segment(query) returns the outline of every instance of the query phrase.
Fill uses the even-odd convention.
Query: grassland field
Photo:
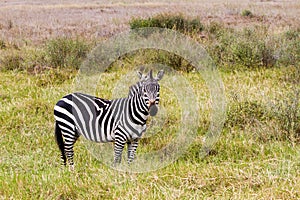
[[[296,1],[220,1],[166,1],[112,1],[108,2],[91,0],[83,2],[77,1],[5,1],[0,0],[0,176],[0,199],[300,199],[300,66],[299,62],[300,16],[300,3]],[[197,97],[194,102],[199,105],[199,125],[196,136],[186,152],[178,159],[167,166],[158,170],[142,173],[119,172],[103,164],[89,152],[82,138],[75,144],[75,171],[61,168],[58,148],[55,142],[53,108],[56,102],[63,96],[74,91],[75,81],[81,61],[86,55],[78,53],[75,49],[81,49],[85,52],[89,52],[97,42],[105,40],[123,31],[129,30],[133,19],[148,19],[161,13],[165,16],[176,15],[200,19],[205,30],[185,34],[203,45],[215,61],[225,89],[226,105],[226,119],[219,139],[207,156],[203,157],[200,154],[210,122],[211,112],[210,94],[200,73],[187,70],[177,63],[178,59],[160,52],[158,56],[151,51],[149,57],[144,57],[145,52],[120,59],[112,70],[101,74],[101,80],[97,83],[96,94],[106,98],[112,98],[115,84],[134,66],[156,59],[165,61],[187,80]],[[178,102],[168,87],[161,87],[161,105],[168,109],[165,122],[156,135],[141,140],[137,156],[143,153],[161,149],[175,136],[180,120],[178,109]],[[62,60],[52,49],[61,46],[66,47],[68,59]],[[262,53],[255,47],[264,44]],[[251,17],[244,14],[246,10],[251,12]],[[162,85],[169,80],[167,74]],[[179,64],[187,65],[184,61]]]

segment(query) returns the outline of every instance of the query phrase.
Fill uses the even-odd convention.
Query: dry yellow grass
[[[92,0],[83,2],[79,1],[63,1],[51,0],[46,2],[40,0],[38,1],[0,1],[0,39],[13,43],[22,44],[30,42],[37,44],[51,38],[64,35],[69,36],[79,36],[91,39],[110,36],[122,31],[129,29],[128,25],[128,21],[134,17],[142,16],[143,17],[151,16],[158,13],[183,13],[190,16],[199,16],[204,23],[208,23],[212,21],[221,21],[228,25],[241,27],[254,25],[260,23],[269,24],[274,31],[285,29],[290,26],[299,27],[300,12],[299,11],[300,5],[299,1],[261,1],[236,1],[232,0],[224,1],[219,0],[212,2],[208,0],[196,1],[169,1],[165,0],[159,1],[135,1],[131,0],[127,1],[110,1],[111,3]],[[240,13],[246,9],[250,10],[255,16],[260,16],[251,19],[241,17]]]

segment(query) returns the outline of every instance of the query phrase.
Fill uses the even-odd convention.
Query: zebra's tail
[[[55,122],[55,138],[59,148],[61,152],[61,157],[62,163],[65,167],[66,163],[66,158],[65,151],[64,142],[61,129],[59,128],[61,127],[59,127],[57,122]]]

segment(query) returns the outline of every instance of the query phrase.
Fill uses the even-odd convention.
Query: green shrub
[[[300,67],[298,66],[296,67],[288,68],[283,80],[284,81],[290,84],[290,90],[284,95],[278,97],[273,105],[272,110],[284,135],[286,139],[288,139],[293,142],[297,142],[300,143]]]
[[[45,52],[46,52],[47,59],[49,63],[52,67],[68,67],[72,68],[79,69],[80,65],[82,61],[86,56],[90,48],[84,41],[78,39],[74,40],[69,38],[62,37],[64,38],[59,38],[51,40],[46,44]]]
[[[300,29],[295,29],[297,30],[290,29],[292,30],[288,30],[284,33],[284,37],[289,40],[295,40],[299,39],[300,35]]]
[[[265,121],[271,117],[265,106],[264,106],[258,102],[252,101],[246,101],[242,102],[232,102],[229,106],[228,110],[227,111],[227,118],[225,123],[225,127],[238,127],[242,128],[256,120],[261,121]]]
[[[2,59],[1,60],[0,64],[1,68],[2,71],[11,70],[19,70],[24,68],[24,63],[23,65],[24,60],[23,56],[18,52],[10,51],[9,54],[4,55]]]
[[[0,40],[0,49],[5,49],[7,47],[6,44],[3,40]]]
[[[280,45],[277,46],[279,47],[277,51],[278,53],[278,59],[279,64],[285,66],[289,66],[291,65],[296,66],[300,64],[300,41],[299,43],[300,37],[300,30],[298,29],[294,30],[289,30],[284,33],[281,35],[279,41]]]
[[[146,27],[157,27],[174,29],[189,34],[195,38],[198,38],[198,42],[204,44],[210,56],[211,56],[218,66],[226,70],[237,70],[254,69],[262,67],[269,68],[277,66],[295,66],[299,64],[300,58],[300,45],[299,38],[300,33],[299,29],[291,29],[279,35],[269,32],[269,27],[263,25],[244,28],[242,30],[230,28],[223,24],[218,22],[212,22],[204,27],[198,19],[187,19],[180,15],[173,15],[162,14],[146,19],[138,18],[131,20],[130,25],[131,29]],[[172,63],[175,68],[180,69],[181,60],[175,56],[169,56],[163,60],[168,63]],[[242,12],[244,16],[253,16],[250,10],[245,10]],[[205,36],[203,37],[198,37],[200,33]],[[164,54],[159,57],[167,57]]]
[[[225,27],[224,24],[222,24],[218,22],[212,21],[210,24],[205,27],[205,28],[207,31],[209,35],[215,35],[217,37],[224,33],[226,31],[230,31],[230,29]]]
[[[274,112],[280,127],[281,127],[282,131],[284,137],[292,142],[295,142],[300,143],[300,103],[299,105],[300,99],[300,89],[299,89],[294,93],[290,94],[285,98],[287,99],[278,101],[274,107]]]
[[[46,62],[44,52],[42,49],[38,49],[25,47],[17,50],[11,48],[7,50],[3,51],[3,53],[0,64],[2,70],[25,70],[29,72],[34,71],[36,67],[37,68],[41,68],[46,66]]]
[[[251,11],[246,9],[247,10],[243,10],[241,13],[242,16],[247,17],[253,17],[253,15]]]
[[[276,47],[277,46],[273,44],[276,42],[274,38],[268,36],[267,31],[262,27],[258,27],[254,28],[246,28],[241,31],[235,31],[231,29],[227,28],[224,30],[218,30],[213,28],[211,31],[215,35],[214,40],[209,45],[208,50],[211,56],[212,56],[219,66],[223,66],[228,67],[235,69],[251,69],[259,67],[272,67],[276,65],[278,59],[275,55]]]
[[[29,72],[39,73],[44,70],[48,68],[47,63],[46,57],[44,49],[32,48],[21,49],[24,51],[24,55],[25,60],[24,61],[25,69]]]
[[[129,22],[131,30],[132,29],[140,28],[153,27],[164,28],[173,29],[179,31],[183,33],[196,33],[200,32],[204,30],[204,27],[198,18],[190,19],[184,17],[183,15],[179,14],[174,15],[172,14],[160,14],[153,17],[149,17],[148,19],[138,18],[133,19]]]
[[[151,49],[140,49],[129,54],[125,55],[118,60],[114,63],[111,64],[107,70],[107,71],[114,70],[119,67],[121,66],[123,67],[128,65],[133,66],[137,66],[151,64],[156,64],[158,63],[169,66],[176,70],[188,72],[193,70],[195,68],[189,62],[180,56],[175,54],[174,53],[163,50]]]

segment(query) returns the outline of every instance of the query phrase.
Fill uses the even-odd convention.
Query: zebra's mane
[[[129,91],[128,97],[132,97],[133,96],[137,93],[139,92],[139,88],[142,86],[142,82],[140,81],[135,84],[130,86]]]

